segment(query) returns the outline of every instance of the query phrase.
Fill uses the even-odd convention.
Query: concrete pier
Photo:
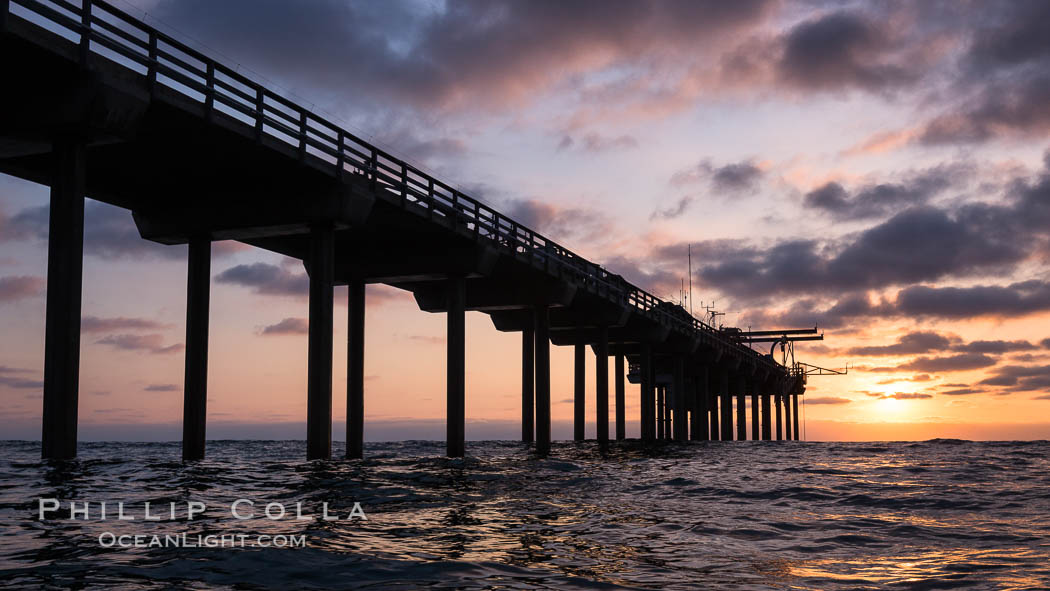
[[[716,441],[721,439],[720,432],[721,417],[720,416],[718,387],[717,384],[717,371],[709,371],[708,405],[710,433],[710,440]]]
[[[746,411],[745,387],[746,379],[743,375],[738,375],[734,381],[734,385],[736,393],[736,414],[737,440],[742,441],[747,440]]]
[[[363,457],[364,422],[364,359],[365,337],[365,283],[360,279],[355,279],[348,282],[347,371],[347,409],[346,432],[346,458],[351,459],[359,459]]]
[[[522,396],[522,441],[526,443],[533,443],[535,436],[535,390],[534,386],[535,366],[535,329],[533,325],[527,324],[522,331],[522,372],[521,376]]]
[[[208,369],[208,355],[211,241],[208,236],[197,236],[188,243],[188,255],[186,326],[182,455],[183,461],[203,459],[205,454]]]
[[[80,21],[40,0],[0,1],[0,47],[10,56],[0,112],[0,173],[51,187],[43,372],[42,457],[60,459],[76,455],[85,195],[130,212],[140,237],[160,245],[188,245],[183,455],[189,461],[205,455],[207,403],[210,240],[228,240],[303,262],[309,277],[306,454],[311,460],[331,457],[333,286],[348,285],[346,456],[358,459],[363,453],[365,284],[386,285],[412,294],[420,310],[447,315],[447,453],[454,457],[465,454],[465,312],[485,313],[499,332],[522,332],[522,441],[535,441],[539,455],[551,450],[550,345],[577,346],[573,435],[584,438],[585,345],[596,348],[598,439],[609,441],[609,346],[615,346],[615,438],[626,437],[625,378],[640,385],[640,411],[642,439],[733,439],[733,398],[737,404],[736,438],[742,438],[745,395],[735,381],[741,374],[760,381],[747,387],[778,394],[786,423],[777,427],[783,438],[800,437],[797,396],[805,392],[807,375],[828,375],[802,363],[787,367],[750,345],[804,339],[817,329],[756,331],[711,326],[692,317],[684,307],[666,301],[450,185],[229,67],[103,2],[88,2]],[[773,418],[767,394],[752,412],[769,440]]]
[[[333,308],[334,244],[334,234],[331,226],[313,227],[310,236],[310,256],[306,262],[309,276],[308,380],[307,397],[307,459],[329,459],[331,454]]]
[[[792,417],[790,401],[789,397],[786,395],[782,395],[781,399],[784,406],[784,440],[792,440]]]
[[[582,342],[577,342],[574,346],[574,392],[573,396],[574,408],[574,441],[585,441],[585,420],[586,405],[585,401],[586,365],[586,345]]]
[[[673,437],[675,441],[683,442],[688,439],[688,421],[687,417],[688,409],[688,399],[685,384],[685,358],[678,354],[674,359],[673,366]]]
[[[748,394],[750,395],[751,407],[751,440],[761,440],[760,423],[760,407],[757,387],[755,380],[752,379],[747,381]]]
[[[453,277],[448,280],[447,344],[447,435],[447,456],[452,457],[463,457],[465,450],[465,318],[466,284],[464,277]]]
[[[550,333],[549,310],[545,304],[536,307],[534,316],[535,336],[535,362],[536,372],[535,377],[536,413],[536,451],[539,456],[549,456],[551,445],[550,371]]]
[[[700,366],[694,379],[694,397],[691,418],[691,429],[690,436],[691,440],[697,440],[704,441],[709,440],[709,413],[707,395],[708,375],[708,370],[707,366]]]
[[[775,430],[776,440],[779,441],[783,440],[782,421],[782,413],[781,409],[782,405],[782,397],[779,393],[774,395],[775,401]]]
[[[615,436],[616,440],[626,440],[626,411],[625,388],[625,357],[622,350],[618,350],[615,355],[614,371],[615,377]]]
[[[733,406],[732,397],[730,389],[730,377],[728,368],[719,372],[718,390],[720,398],[721,412],[721,424],[720,429],[721,439],[727,441],[733,440],[733,415],[732,417]]]
[[[760,394],[761,402],[761,440],[766,441],[771,440],[772,426],[772,422],[771,411],[772,413],[770,395],[766,393]]]
[[[86,152],[84,144],[76,138],[61,138],[54,141],[52,158],[53,174],[50,197],[44,364],[42,454],[43,459],[68,459],[76,456],[77,440],[81,305],[82,291],[84,212]]]
[[[800,440],[799,427],[800,423],[798,405],[798,394],[793,393],[791,394],[793,410],[792,415],[794,423],[793,436],[794,434],[794,440]]]
[[[608,381],[609,335],[608,326],[599,327],[595,354],[596,358],[596,437],[600,445],[605,446],[609,441],[609,392]]]

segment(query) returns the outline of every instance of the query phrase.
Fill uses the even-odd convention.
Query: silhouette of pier
[[[625,380],[639,384],[642,439],[746,440],[749,405],[752,439],[799,439],[798,397],[805,392],[806,370],[800,363],[787,366],[751,348],[753,336],[713,327],[629,282],[203,54],[102,1],[0,0],[0,41],[5,69],[0,120],[0,172],[50,186],[42,451],[44,458],[68,458],[76,455],[84,209],[85,196],[130,210],[142,238],[167,245],[188,244],[183,458],[202,459],[205,451],[211,241],[233,240],[302,260],[309,277],[307,454],[310,459],[331,457],[333,286],[349,285],[347,420],[347,457],[361,457],[364,429],[365,284],[384,283],[412,292],[421,310],[447,315],[447,455],[465,454],[465,311],[484,311],[498,330],[522,334],[522,439],[546,455],[551,445],[550,344],[575,347],[574,436],[584,437],[584,378],[588,346],[595,357],[597,438],[601,442],[625,438]],[[614,405],[610,413],[608,358],[614,357]],[[793,338],[774,330],[766,342],[785,342]]]

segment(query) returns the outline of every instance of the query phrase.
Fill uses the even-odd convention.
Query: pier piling
[[[209,236],[198,236],[191,240],[188,245],[186,327],[182,456],[183,461],[204,459],[205,454],[208,365],[209,315],[211,242]]]
[[[332,373],[334,247],[334,232],[330,226],[312,228],[310,236],[310,255],[307,261],[309,280],[308,376],[307,401],[307,459],[329,459],[331,455]]]
[[[364,280],[354,279],[348,283],[348,318],[347,383],[346,457],[350,459],[359,459],[363,457],[364,413],[364,357],[365,335],[365,300],[366,294]]]

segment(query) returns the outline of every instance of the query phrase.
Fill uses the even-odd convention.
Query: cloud
[[[446,343],[446,338],[442,336],[422,335],[409,335],[404,338],[410,340],[431,345],[442,345]]]
[[[938,167],[909,175],[899,182],[888,182],[864,185],[851,195],[840,183],[831,182],[811,191],[804,196],[803,205],[808,208],[820,210],[837,219],[848,220],[855,220],[879,217],[914,206],[925,205],[933,197],[950,187],[968,174],[968,169],[957,165]]]
[[[514,199],[506,201],[503,211],[511,218],[521,224],[562,243],[579,242],[585,245],[603,241],[609,237],[612,226],[611,220],[600,211],[583,207],[564,207],[533,199]]]
[[[707,184],[711,190],[716,192],[733,193],[752,192],[756,190],[764,175],[764,171],[751,160],[725,164],[720,166],[716,165],[708,158],[693,166],[675,172],[668,181],[672,186],[681,187],[699,184]]]
[[[297,335],[308,334],[309,330],[309,321],[305,318],[285,318],[275,324],[269,325],[262,328],[260,335]]]
[[[1002,285],[982,285],[967,287],[934,287],[922,285],[910,287],[898,292],[895,308],[899,315],[934,316],[944,318],[967,318],[979,316],[991,316],[1004,317],[1021,316],[1035,312],[1050,310],[1050,283],[1034,280]]]
[[[977,394],[983,393],[986,391],[982,389],[970,388],[958,388],[954,389],[950,389],[939,392],[944,395],[951,396],[961,396]]]
[[[814,398],[807,397],[805,401],[805,405],[838,405],[851,403],[852,399],[841,397],[812,397]]]
[[[1007,386],[1016,391],[1026,391],[1046,389],[1050,389],[1050,365],[1030,366],[1007,365],[996,368],[989,377],[980,381],[978,385],[995,386]]]
[[[781,81],[791,87],[811,91],[859,89],[880,92],[911,84],[920,77],[919,64],[907,61],[901,56],[893,55],[894,39],[880,24],[858,13],[834,12],[799,24],[789,31],[784,40],[784,48],[775,69]]]
[[[568,3],[493,1],[434,5],[413,3],[353,4],[325,0],[296,8],[274,0],[225,2],[218,6],[203,0],[161,2],[150,14],[207,41],[210,45],[236,57],[248,56],[268,69],[263,73],[292,88],[310,88],[324,96],[345,96],[377,104],[392,101],[428,110],[517,108],[594,70],[628,68],[666,54],[695,50],[762,21],[771,2],[762,0],[736,2],[646,1],[614,5],[596,0]],[[211,11],[208,18],[201,17],[201,11]]]
[[[578,143],[586,152],[597,153],[611,151],[617,151],[634,149],[638,148],[639,144],[638,140],[634,137],[630,135],[621,135],[614,137],[605,136],[595,133],[588,133],[582,137]]]
[[[108,317],[84,316],[81,320],[81,333],[88,333],[111,332],[121,330],[156,330],[170,328],[171,325],[158,322],[150,319],[131,317]]]
[[[175,392],[181,389],[178,385],[174,384],[150,384],[144,388],[144,391],[151,392]]]
[[[9,302],[29,298],[41,296],[45,290],[46,282],[44,278],[35,276],[5,276],[0,278],[0,302]]]
[[[958,347],[958,350],[977,353],[1000,354],[1019,351],[1023,351],[1035,349],[1033,344],[1025,340],[1003,341],[1005,340],[977,340]]]
[[[865,392],[866,395],[880,399],[910,400],[917,399],[928,399],[933,398],[933,395],[927,393],[909,392],[884,393],[876,392]]]
[[[305,297],[309,292],[309,279],[305,272],[293,273],[284,267],[265,263],[255,263],[236,265],[218,274],[215,278],[217,282],[248,287],[255,293],[263,295],[277,295],[282,296]]]
[[[973,370],[992,366],[996,364],[996,359],[983,354],[971,353],[960,354],[940,357],[919,357],[898,366],[893,370],[898,371],[950,372]]]
[[[185,348],[181,343],[164,346],[162,334],[135,335],[131,334],[118,334],[116,335],[109,335],[97,340],[96,344],[108,345],[120,350],[147,352],[153,354],[168,354],[180,352]]]
[[[927,353],[933,351],[943,351],[950,348],[953,341],[947,337],[934,332],[924,331],[916,331],[904,335],[898,338],[896,344],[880,346],[865,346],[849,348],[847,352],[852,355],[867,356],[914,354]]]

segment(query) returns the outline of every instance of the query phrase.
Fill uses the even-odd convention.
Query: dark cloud
[[[981,389],[971,388],[959,388],[955,389],[950,389],[939,392],[944,395],[951,396],[961,396],[985,393],[985,390]]]
[[[999,354],[1021,351],[1031,350],[1035,348],[1033,344],[1025,340],[1003,341],[1005,340],[978,340],[956,347],[957,350],[976,353]]]
[[[834,405],[847,404],[852,402],[852,399],[841,397],[806,397],[805,402],[806,405]]]
[[[972,12],[971,22],[967,26],[973,29],[972,41],[959,69],[961,73],[952,94],[961,98],[923,127],[919,140],[928,145],[986,142],[998,138],[1045,138],[1050,126],[1050,78],[1047,74],[1050,57],[1050,4],[1040,0],[1031,0],[987,5]]]
[[[698,184],[707,184],[713,192],[738,194],[744,192],[754,192],[765,173],[754,162],[749,160],[735,163],[730,163],[720,166],[714,164],[709,160],[704,160],[694,166],[681,170],[673,174],[669,182],[673,186],[680,187]]]
[[[251,288],[256,294],[304,297],[309,293],[309,279],[305,272],[296,273],[282,266],[264,263],[253,263],[234,266],[218,274],[215,278],[217,282],[242,286]]]
[[[680,198],[672,205],[666,208],[654,210],[650,216],[650,220],[663,219],[676,219],[686,212],[695,200],[695,196],[691,195],[687,195]]]
[[[593,209],[580,207],[564,207],[533,199],[521,199],[517,200],[506,200],[503,210],[508,217],[529,228],[564,244],[570,242],[578,242],[585,245],[603,241],[608,238],[612,225],[608,217],[601,212]]]
[[[97,340],[96,344],[108,345],[120,350],[147,352],[153,354],[168,354],[181,352],[184,348],[183,344],[164,345],[164,337],[160,334],[135,335],[131,334],[118,334],[116,335],[109,335]]]
[[[920,285],[901,290],[897,296],[895,310],[899,315],[928,316],[946,318],[967,318],[981,316],[995,316],[1002,317],[1021,316],[1050,309],[1050,283],[1033,280],[1010,284],[1005,286],[985,285],[966,287],[935,287]]]
[[[178,391],[182,388],[175,384],[150,384],[144,388],[144,391],[151,392],[173,392]]]
[[[309,330],[309,321],[305,318],[285,318],[277,323],[263,327],[260,334],[265,335],[291,335],[289,334],[299,335],[308,334]]]
[[[35,276],[5,276],[0,278],[0,302],[8,302],[28,298],[37,297],[43,294],[46,286],[46,282],[44,278]]]
[[[900,182],[889,182],[865,185],[856,190],[852,195],[838,183],[828,183],[804,195],[803,205],[808,208],[822,210],[837,219],[851,220],[878,217],[913,206],[924,205],[933,197],[948,188],[967,172],[958,166],[936,168],[913,175]]]
[[[158,330],[172,327],[170,325],[161,323],[150,319],[130,317],[108,317],[84,316],[81,320],[81,332],[86,333],[112,332],[122,330]]]
[[[43,381],[29,378],[27,374],[37,373],[30,370],[25,369],[0,366],[0,386],[16,389],[25,389],[38,390],[43,387]]]
[[[922,331],[908,333],[898,338],[897,342],[892,345],[855,347],[847,350],[849,355],[868,356],[915,354],[944,351],[950,348],[953,341],[945,336],[934,332]]]
[[[1050,389],[1050,365],[1032,366],[1007,365],[996,368],[989,377],[982,380],[979,385],[1009,387],[1011,391],[1028,391]]]
[[[904,371],[945,372],[964,371],[990,367],[996,365],[996,360],[988,355],[973,353],[963,353],[954,355],[935,357],[922,356],[892,368],[873,368],[872,371]]]
[[[771,1],[759,0],[731,2],[681,0],[610,3],[594,0],[567,3],[561,2],[468,1],[440,5],[400,2],[376,4],[321,1],[295,6],[275,0],[236,0],[217,4],[203,0],[162,1],[151,13],[171,25],[189,31],[220,51],[267,67],[263,74],[288,87],[313,89],[317,94],[381,104],[390,100],[428,110],[468,107],[504,108],[538,98],[547,90],[591,69],[644,63],[646,57],[673,52],[677,54],[761,21]]]
[[[1050,349],[1050,338],[1047,338],[1040,341],[1040,345],[1044,348]]]
[[[841,90],[855,88],[878,92],[903,86],[916,81],[921,73],[914,62],[910,63],[894,52],[895,42],[882,25],[861,14],[845,12],[835,12],[797,25],[788,32],[784,40],[783,52],[776,66],[778,77],[789,86],[805,90]]]

